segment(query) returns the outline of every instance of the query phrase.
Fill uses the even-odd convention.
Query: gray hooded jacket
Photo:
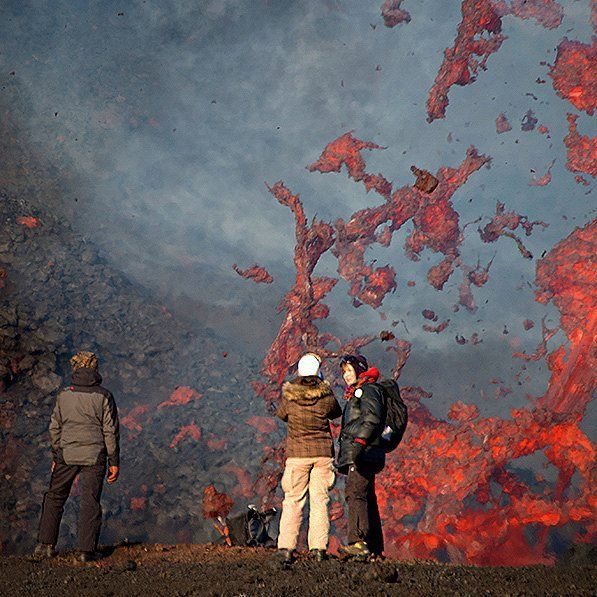
[[[51,418],[49,430],[52,449],[55,461],[73,465],[86,465],[105,464],[107,458],[109,466],[119,466],[119,422],[116,404],[111,393],[100,385],[102,378],[96,370],[82,368],[74,372],[72,377],[73,385],[59,392]]]

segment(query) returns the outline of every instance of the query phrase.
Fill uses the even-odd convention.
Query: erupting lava
[[[27,228],[32,229],[39,227],[41,223],[39,219],[33,216],[23,216],[18,218],[17,219],[17,223]]]
[[[573,172],[581,172],[597,177],[597,137],[582,136],[578,133],[576,121],[578,117],[568,113],[567,118],[569,125],[569,132],[564,141],[568,151],[568,157],[566,167]]]
[[[444,59],[428,97],[427,104],[428,122],[445,117],[445,112],[449,102],[448,93],[453,85],[465,86],[475,82],[479,69],[485,70],[488,58],[499,49],[506,38],[502,33],[502,17],[512,15],[522,19],[533,18],[544,27],[550,29],[556,28],[562,23],[563,9],[556,0],[512,0],[509,4],[502,0],[463,0],[461,6],[462,20],[458,28],[457,36],[452,47],[445,50]]]
[[[266,269],[256,264],[249,268],[245,270],[241,270],[235,263],[232,268],[242,277],[247,279],[251,279],[257,283],[261,283],[270,284],[273,282],[273,277],[268,273]]]
[[[591,45],[584,44],[576,40],[571,41],[565,38],[558,46],[556,61],[549,74],[553,80],[553,86],[559,96],[566,99],[578,109],[586,112],[591,116],[597,106],[597,43],[594,39]]]
[[[547,549],[551,529],[571,524],[577,542],[590,541],[594,534],[594,447],[579,426],[595,382],[595,337],[596,277],[590,263],[597,248],[596,222],[572,233],[537,264],[538,301],[553,301],[562,313],[561,329],[568,335],[569,347],[561,346],[546,357],[552,376],[546,393],[527,408],[512,409],[509,418],[482,417],[477,406],[460,401],[453,403],[446,420],[436,419],[420,400],[431,395],[420,388],[402,388],[410,410],[410,425],[403,445],[389,459],[378,489],[388,553],[402,557],[447,558],[454,562],[482,564],[522,564],[554,562]],[[461,262],[458,249],[464,238],[450,197],[471,175],[490,160],[471,147],[459,169],[442,168],[437,172],[438,187],[431,197],[410,186],[391,192],[392,185],[381,175],[367,174],[361,151],[381,147],[356,139],[349,133],[330,143],[309,171],[338,172],[344,164],[350,177],[381,195],[384,201],[380,206],[364,209],[333,225],[314,219],[309,227],[300,199],[279,182],[270,188],[272,195],[295,214],[297,243],[295,249],[296,282],[279,306],[287,315],[265,358],[262,373],[268,382],[254,382],[254,387],[271,408],[278,400],[281,381],[304,350],[316,350],[325,357],[355,351],[374,341],[376,335],[358,337],[344,343],[329,334],[320,334],[314,322],[327,317],[330,309],[321,302],[339,279],[314,276],[314,268],[323,254],[330,250],[338,260],[338,275],[347,281],[355,305],[380,306],[387,293],[396,289],[395,270],[389,265],[376,268],[365,262],[364,251],[375,242],[388,246],[393,233],[410,220],[415,227],[404,248],[407,255],[416,260],[424,247],[443,254],[443,260],[429,271],[428,280],[439,291],[457,266],[464,272],[461,301],[470,311],[475,309],[470,287],[486,284],[490,265],[471,268]],[[548,225],[508,211],[498,202],[495,215],[479,232],[482,241],[490,243],[505,235],[514,239],[524,257],[532,257],[513,231],[521,226],[529,236],[535,227]],[[511,465],[516,459],[541,452],[559,472],[556,484],[532,485],[518,477]],[[283,447],[265,447],[261,474],[255,486],[265,502],[271,500],[279,479]],[[411,350],[410,342],[394,340],[398,359],[392,375],[398,378]],[[537,359],[547,355],[547,343],[555,331],[544,329],[544,347]],[[495,394],[497,400],[513,391],[500,383]],[[449,320],[424,329],[438,333],[447,327]],[[423,317],[436,322],[437,315],[426,308]],[[480,342],[476,333],[469,339],[474,345]],[[455,336],[458,343],[468,342],[463,336]],[[578,473],[578,482],[571,486],[573,474]]]
[[[384,20],[384,24],[388,27],[391,28],[403,22],[410,22],[411,18],[409,12],[401,8],[402,0],[385,0],[381,8],[381,13]]]

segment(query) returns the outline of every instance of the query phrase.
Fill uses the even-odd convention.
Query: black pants
[[[58,463],[52,473],[50,487],[44,496],[38,538],[39,543],[56,545],[65,502],[68,498],[74,480],[79,474],[81,485],[78,530],[79,548],[83,551],[92,551],[96,549],[101,527],[102,511],[100,501],[105,473],[105,465],[82,466],[62,464]]]
[[[375,490],[375,472],[365,465],[361,465],[357,468],[354,464],[349,468],[345,491],[345,497],[348,504],[348,543],[352,544],[358,541],[365,541],[373,554],[381,554],[384,548],[382,528]]]

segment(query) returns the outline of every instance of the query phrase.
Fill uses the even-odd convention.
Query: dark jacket
[[[63,462],[69,465],[86,465],[105,464],[107,457],[109,466],[119,466],[119,422],[116,404],[111,393],[100,385],[102,378],[96,370],[82,368],[73,373],[71,386],[61,391],[58,395],[51,419],[49,430],[54,459],[58,462]]]
[[[381,435],[385,419],[385,413],[384,396],[379,386],[373,383],[367,383],[355,390],[355,394],[346,402],[344,409],[339,444],[339,452],[337,462],[337,469],[344,474],[352,464],[362,465],[372,471],[377,472],[381,471],[385,465],[385,451],[382,447]],[[358,439],[364,440],[365,444],[354,441]]]
[[[282,400],[275,415],[284,421],[288,422],[288,434],[286,450],[286,457],[334,457],[333,444],[329,420],[339,417],[342,413],[340,406],[335,398],[329,383],[313,376],[297,378],[285,383],[282,388]]]

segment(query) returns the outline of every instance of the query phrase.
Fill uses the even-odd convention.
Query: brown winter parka
[[[342,410],[335,397],[329,383],[314,376],[296,377],[282,386],[282,400],[275,415],[288,423],[288,434],[286,450],[286,458],[334,457],[333,443],[329,421],[342,415]]]

